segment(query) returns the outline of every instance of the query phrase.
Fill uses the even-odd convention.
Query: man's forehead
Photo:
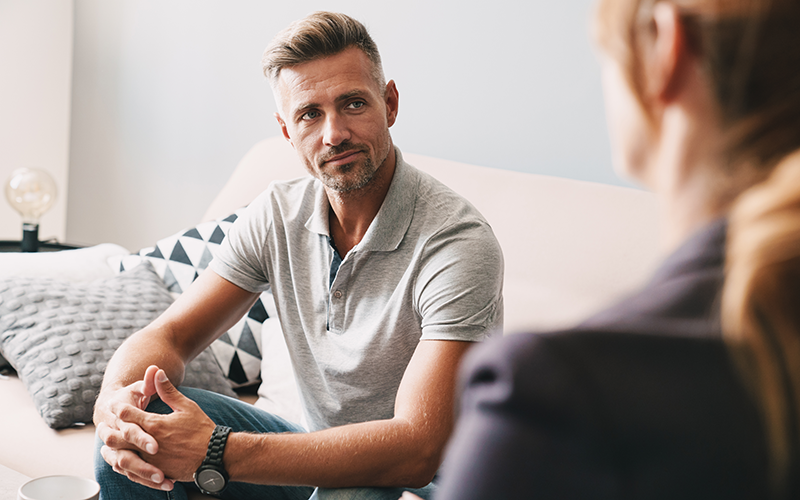
[[[282,68],[278,76],[278,90],[284,99],[291,96],[293,101],[297,99],[305,100],[309,98],[311,94],[319,94],[328,98],[346,93],[368,93],[381,90],[375,80],[372,63],[362,50],[355,48],[351,48],[337,54]]]

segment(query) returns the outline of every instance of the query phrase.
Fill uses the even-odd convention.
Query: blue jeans
[[[279,432],[306,432],[303,428],[242,401],[204,390],[181,387],[180,391],[199,405],[216,424],[230,426],[234,432],[272,433]],[[220,497],[225,499],[240,500],[397,500],[407,488],[356,488],[334,489],[297,486],[272,486],[235,482],[231,482]],[[187,500],[187,489],[198,491],[194,483],[176,483],[172,492],[164,492],[133,483],[124,476],[116,473],[104,460],[100,454],[101,441],[96,438],[95,463],[95,476],[101,487],[101,500],[147,500]],[[163,414],[171,413],[171,409],[158,399],[148,406],[147,411]],[[407,489],[428,500],[434,491],[434,483],[420,489]]]

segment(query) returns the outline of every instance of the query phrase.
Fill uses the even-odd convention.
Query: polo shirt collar
[[[410,226],[415,207],[419,178],[418,172],[405,162],[399,149],[395,146],[396,167],[390,187],[379,211],[361,242],[355,248],[365,251],[391,251],[397,249]],[[330,204],[321,181],[315,179],[315,205],[314,210],[305,225],[308,230],[330,238],[329,219]]]

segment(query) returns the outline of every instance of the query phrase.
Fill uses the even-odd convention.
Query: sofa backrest
[[[642,283],[659,261],[656,201],[652,194],[635,189],[482,167],[403,152],[407,162],[434,176],[473,203],[489,221],[503,250],[505,261],[505,332],[570,326],[606,306]],[[271,181],[295,178],[306,173],[290,145],[281,136],[259,142],[245,155],[225,186],[206,212],[204,221],[225,216],[254,199]]]

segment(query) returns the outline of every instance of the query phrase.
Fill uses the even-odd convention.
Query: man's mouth
[[[323,160],[321,164],[325,164],[333,166],[340,166],[348,164],[356,160],[359,155],[363,154],[363,151],[355,149],[343,152],[330,157]]]

